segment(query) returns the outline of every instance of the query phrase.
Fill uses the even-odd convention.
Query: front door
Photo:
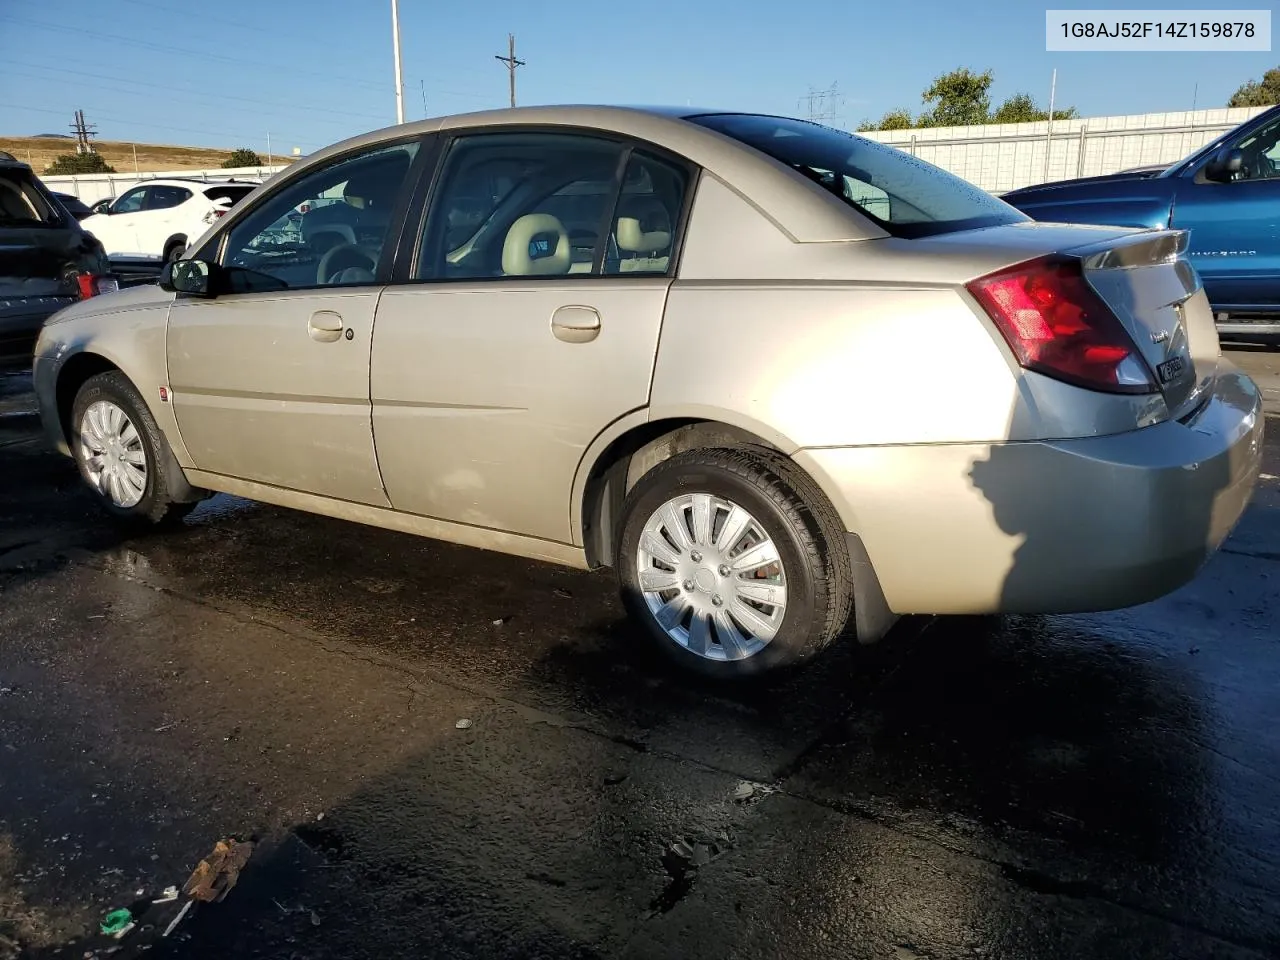
[[[102,243],[109,258],[138,256],[139,251],[136,221],[146,203],[147,187],[143,185],[132,188],[124,193],[111,204],[108,213],[99,214],[82,222],[82,226],[96,237]]]
[[[611,141],[561,133],[501,133],[470,136],[455,141],[445,159],[412,274],[386,290],[378,306],[372,365],[374,428],[383,480],[394,507],[411,513],[559,542],[570,542],[571,488],[585,449],[609,424],[629,412],[646,407],[666,296],[674,266],[672,251],[690,176],[684,168]]]
[[[1244,167],[1237,179],[1224,183],[1205,180],[1201,169],[1189,172],[1179,181],[1173,211],[1172,226],[1190,230],[1189,257],[1204,281],[1206,295],[1217,310],[1280,309],[1280,117],[1233,143],[1244,152]]]
[[[170,311],[167,345],[170,388],[180,435],[198,470],[354,502],[386,506],[373,446],[369,384],[369,353],[375,310],[390,263],[388,237],[394,234],[392,213],[407,185],[417,140],[351,154],[286,184],[253,206],[229,229],[220,259],[233,290],[211,299],[177,299]],[[321,196],[336,194],[351,210],[347,243],[315,249],[296,226],[296,210]]]

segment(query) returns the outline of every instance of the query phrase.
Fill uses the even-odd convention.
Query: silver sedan
[[[1185,584],[1235,525],[1256,482],[1263,425],[1255,385],[1222,358],[1208,305],[1181,233],[1041,224],[955,177],[892,148],[817,124],[773,116],[693,110],[551,107],[496,111],[397,126],[339,143],[286,169],[233,208],[152,285],[90,299],[52,317],[39,340],[34,378],[46,428],[106,510],[126,521],[171,522],[214,491],[580,568],[615,567],[626,607],[658,645],[683,665],[713,677],[734,678],[804,661],[846,630],[875,641],[902,615],[1100,610],[1144,602]]]

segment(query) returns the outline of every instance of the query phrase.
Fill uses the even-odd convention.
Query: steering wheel
[[[361,247],[351,243],[341,243],[328,250],[322,257],[317,267],[317,283],[321,285],[332,285],[340,282],[340,275],[347,269],[353,267],[365,267],[372,275],[377,270],[377,257]],[[340,262],[339,258],[345,258],[347,262]]]

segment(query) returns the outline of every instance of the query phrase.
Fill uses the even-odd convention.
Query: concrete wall
[[[1268,108],[1258,107],[1112,116],[1053,121],[1051,139],[1047,138],[1050,123],[1000,124],[869,132],[861,135],[896,146],[968,180],[986,190],[998,193],[1041,182],[1111,173],[1137,166],[1173,163]]]
[[[40,176],[41,180],[50,190],[72,194],[88,204],[107,197],[115,197],[138,183],[153,179],[194,179],[212,182],[235,180],[261,182],[280,170],[284,169],[284,165],[226,169],[188,170],[161,172],[99,174]]]

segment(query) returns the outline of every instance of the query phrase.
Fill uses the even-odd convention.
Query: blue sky
[[[1051,70],[1058,68],[1058,102],[1076,106],[1085,116],[1175,110],[1222,105],[1240,83],[1280,63],[1280,53],[1045,53],[1044,3],[1015,0],[976,2],[834,2],[812,5],[744,0],[632,0],[626,3],[441,2],[437,0],[400,0],[407,120],[431,115],[507,105],[507,71],[493,56],[505,52],[508,31],[517,36],[519,102],[523,104],[558,102],[683,103],[804,115],[801,99],[813,88],[839,87],[838,123],[848,126],[901,105],[919,111],[919,94],[936,74],[957,66],[995,70],[994,101],[1022,90],[1047,103]],[[268,133],[276,153],[298,145],[304,152],[395,121],[389,0],[219,0],[206,4],[160,0],[0,0],[0,135],[65,131],[80,107],[103,139],[266,149]],[[1126,3],[1113,6],[1159,8],[1159,4]]]

